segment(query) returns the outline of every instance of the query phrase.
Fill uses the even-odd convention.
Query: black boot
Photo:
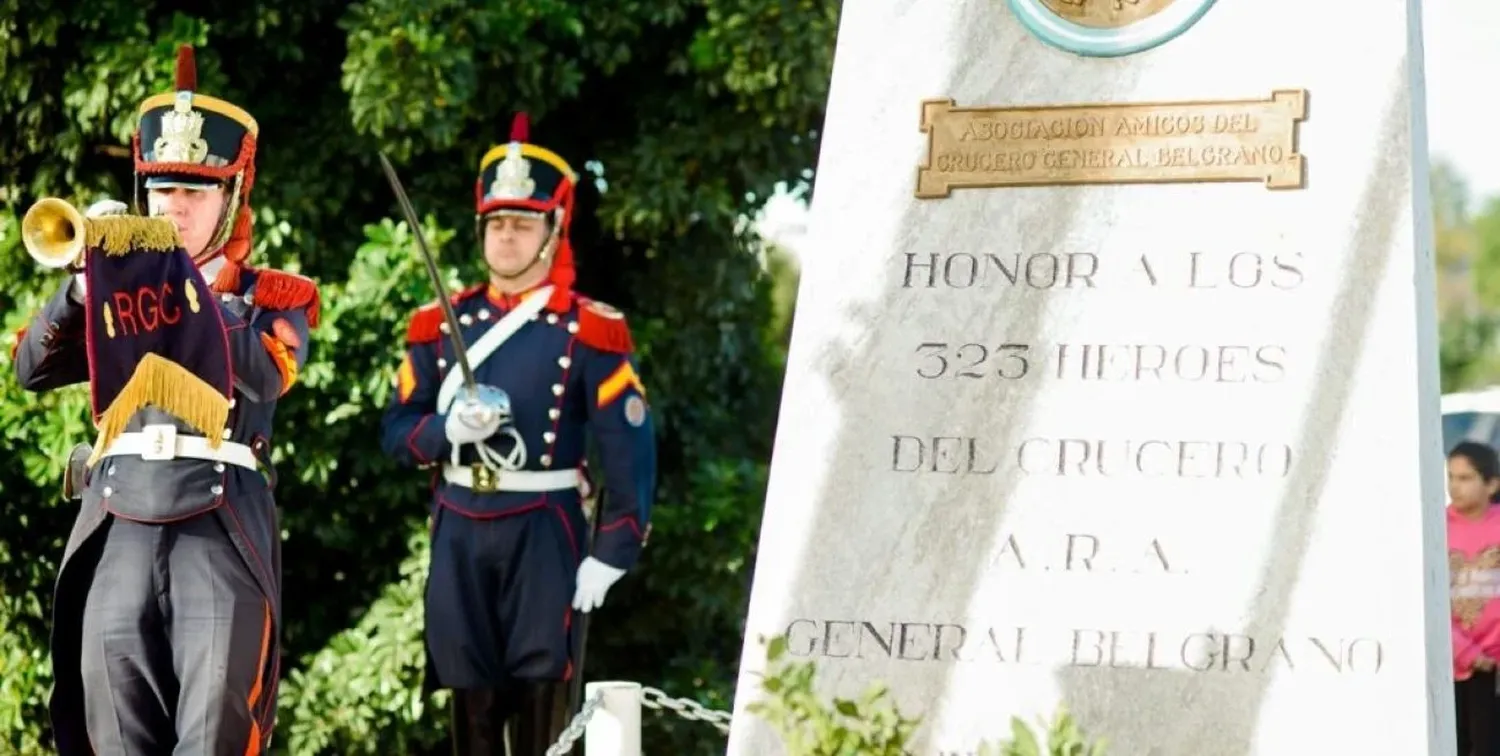
[[[507,716],[505,697],[503,691],[484,689],[454,689],[453,693],[452,718],[451,730],[455,756],[505,756],[504,726]]]
[[[567,707],[568,685],[562,681],[530,681],[522,684],[517,710],[511,722],[510,756],[545,756],[546,750],[554,744],[572,717]],[[582,748],[576,748],[572,753],[580,753]]]

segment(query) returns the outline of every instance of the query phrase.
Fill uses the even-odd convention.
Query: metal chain
[[[642,686],[643,707],[660,710],[670,710],[685,719],[705,722],[713,726],[726,736],[730,731],[730,723],[732,716],[730,712],[711,710],[693,700],[685,698],[672,698],[661,690],[647,686]]]
[[[642,686],[642,705],[646,708],[671,711],[685,719],[706,722],[727,735],[730,731],[731,712],[711,710],[691,699],[671,697],[661,690],[647,686]],[[556,742],[546,750],[545,756],[564,756],[570,753],[575,742],[583,736],[590,719],[603,702],[602,692],[588,699],[559,736]]]
[[[545,756],[563,756],[571,752],[574,743],[583,736],[587,725],[592,715],[602,705],[603,697],[600,693],[588,699],[559,736],[556,742],[546,750]]]

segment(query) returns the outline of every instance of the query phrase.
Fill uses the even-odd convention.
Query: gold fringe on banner
[[[149,405],[170,413],[204,435],[212,449],[222,445],[222,434],[228,419],[229,399],[205,381],[178,364],[153,353],[148,353],[138,365],[131,378],[112,403],[102,414],[98,423],[99,435],[88,464],[90,468],[98,461],[111,442],[118,437],[136,412]]]
[[[85,244],[88,249],[103,251],[106,255],[119,256],[140,251],[169,252],[182,248],[182,242],[174,224],[165,218],[124,215],[89,218],[85,220],[86,233]]]

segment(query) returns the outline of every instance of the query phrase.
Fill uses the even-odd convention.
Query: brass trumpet
[[[22,241],[28,253],[40,266],[56,269],[73,269],[81,267],[86,243],[86,219],[76,207],[59,198],[49,197],[37,201],[24,215],[21,225]]]

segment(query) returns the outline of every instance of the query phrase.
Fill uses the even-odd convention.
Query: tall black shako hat
[[[556,250],[549,271],[549,282],[556,286],[559,294],[569,291],[575,279],[573,255],[568,235],[578,176],[568,163],[555,152],[529,141],[529,117],[522,111],[514,116],[509,143],[490,148],[480,160],[478,177],[475,185],[476,219],[481,228],[487,217],[500,214],[524,215],[549,218]]]
[[[183,44],[178,50],[174,92],[155,94],[140,104],[138,127],[132,143],[138,190],[176,186],[198,188],[224,185],[228,199],[228,208],[208,246],[209,257],[220,253],[227,259],[226,272],[235,277],[251,251],[251,215],[250,195],[254,180],[254,159],[258,136],[258,124],[250,114],[238,106],[218,98],[198,93],[194,48]]]

